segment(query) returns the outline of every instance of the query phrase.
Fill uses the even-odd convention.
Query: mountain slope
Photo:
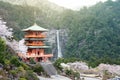
[[[117,17],[120,17],[120,5],[119,0],[114,2],[109,0],[110,1],[108,1],[104,3],[99,3],[94,6],[87,9],[87,8],[82,9],[79,13],[78,12],[79,16],[76,16],[76,20],[72,21],[74,25],[70,27],[69,40],[66,47],[66,57],[75,57],[83,59],[81,60],[86,60],[90,65],[95,66],[102,62],[102,63],[119,64],[120,64],[120,57],[119,59],[120,53],[120,35],[119,37],[120,31],[120,19]]]
[[[47,0],[0,0],[1,1],[8,2],[12,4],[19,5],[25,5],[32,6],[40,8],[44,8],[44,7],[54,10],[59,11],[59,12],[64,10],[64,8],[62,7],[57,6],[56,4],[52,3]]]
[[[14,5],[9,3],[3,2],[1,0],[0,5],[0,14],[3,19],[5,19],[5,21],[9,23],[6,24],[10,27],[14,28],[14,34],[19,40],[22,36],[23,38],[23,32],[22,34],[21,29],[28,27],[34,24],[36,18],[36,20],[37,24],[41,26],[41,27],[50,28],[54,28],[63,27],[60,24],[62,23],[58,21],[62,19],[62,14],[65,9],[64,9],[60,7],[59,7],[61,10],[61,11],[56,9],[55,11],[53,7],[53,10],[51,7],[44,5],[39,5],[38,9],[37,7],[34,7],[26,5]],[[34,16],[34,11],[36,11],[36,16]],[[58,6],[56,6],[57,9]]]

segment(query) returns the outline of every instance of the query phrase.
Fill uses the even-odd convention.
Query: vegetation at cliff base
[[[24,63],[19,60],[19,58],[10,52],[7,47],[4,40],[0,38],[0,73],[1,77],[0,80],[6,80],[10,79],[15,80],[15,79],[20,80],[39,80],[36,75],[35,75],[30,67]]]

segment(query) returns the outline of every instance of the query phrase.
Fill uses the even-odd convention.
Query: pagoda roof
[[[48,31],[48,29],[43,28],[39,26],[35,23],[34,25],[29,27],[29,28],[24,29],[21,31]]]

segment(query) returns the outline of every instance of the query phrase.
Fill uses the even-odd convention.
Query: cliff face
[[[54,54],[54,58],[55,60],[58,56],[58,50],[57,37],[57,29],[53,29],[49,30],[47,37],[48,35],[48,41],[49,43],[52,47],[52,53]],[[65,45],[67,44],[68,36],[68,31],[65,29],[59,29],[59,39],[60,45],[59,45],[61,49],[61,52],[64,56],[65,50]]]

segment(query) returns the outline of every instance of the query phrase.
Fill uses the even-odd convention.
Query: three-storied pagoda
[[[34,60],[38,62],[38,61],[42,61],[46,62],[48,59],[49,58],[53,56],[53,54],[45,54],[45,49],[50,47],[48,46],[46,46],[44,42],[46,39],[45,40],[46,36],[44,33],[45,32],[49,31],[47,30],[49,29],[45,29],[41,27],[36,24],[34,24],[34,25],[26,29],[23,29],[24,33],[25,31],[25,37],[24,35],[25,39],[25,45],[28,47],[27,52],[25,56],[26,60],[29,60],[30,58],[34,58]]]

